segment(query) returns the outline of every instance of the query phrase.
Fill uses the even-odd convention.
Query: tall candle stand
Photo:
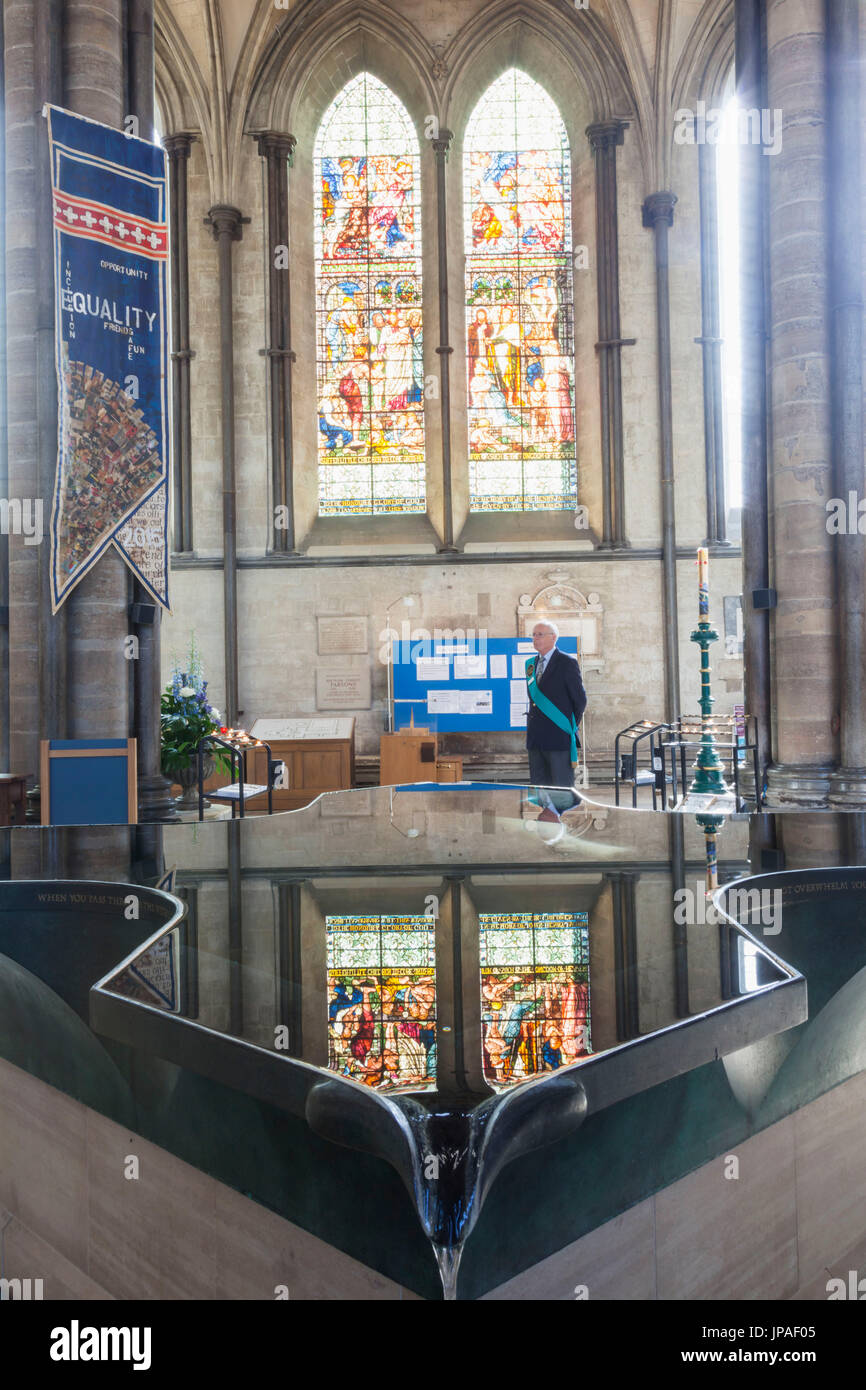
[[[701,744],[693,770],[694,774],[689,794],[710,795],[727,795],[729,790],[723,776],[724,767],[716,749],[714,737],[709,722],[713,704],[710,681],[709,646],[719,640],[717,631],[710,627],[708,589],[708,550],[702,546],[698,551],[699,589],[699,626],[691,635],[691,640],[700,646],[701,694],[699,702],[702,722]],[[722,815],[698,814],[695,819],[704,831],[706,842],[706,884],[708,894],[718,886],[717,835],[726,820]]]

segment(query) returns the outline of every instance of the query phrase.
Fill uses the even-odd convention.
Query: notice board
[[[392,649],[395,730],[406,729],[413,718],[414,725],[437,733],[525,731],[528,698],[525,676],[525,662],[535,652],[530,638],[488,638],[484,641],[451,639],[395,642]],[[571,656],[578,657],[578,637],[565,635],[557,640],[558,649]]]

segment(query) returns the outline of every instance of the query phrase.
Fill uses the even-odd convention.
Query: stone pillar
[[[128,633],[128,569],[114,549],[109,549],[66,600],[68,631],[68,700],[70,737],[125,737],[129,730],[129,666],[124,654],[124,640]],[[63,45],[65,76],[64,101],[71,110],[117,128],[123,127],[125,82],[123,0],[66,0]]]
[[[292,135],[268,130],[256,136],[260,155],[267,160],[267,210],[269,270],[269,341],[265,352],[270,364],[272,502],[273,506],[270,547],[277,553],[296,553],[293,495],[292,370],[295,355],[291,347],[290,274],[288,259],[288,173],[296,141]],[[279,519],[276,512],[278,507],[282,510]]]
[[[133,666],[134,682],[134,730],[137,743],[139,808],[138,819],[140,824],[179,820],[171,794],[171,783],[161,772],[161,733],[160,710],[161,682],[161,610],[140,581],[132,579],[132,624],[137,627],[138,657]],[[138,118],[140,137],[152,143],[155,138],[154,105],[153,0],[128,0],[126,41],[127,83],[130,113]],[[158,875],[161,867],[161,842],[156,832],[142,830],[137,835],[136,858],[139,863],[151,862],[153,875]]]
[[[42,102],[62,100],[61,0],[52,0],[41,8],[38,24],[35,0],[18,0],[4,5],[4,41],[6,180],[6,335],[8,402],[8,496],[41,502],[43,517],[43,543],[25,546],[23,536],[8,536],[9,759],[14,771],[38,775],[40,738],[64,734],[65,611],[52,620],[48,595],[49,547],[47,537],[56,464],[56,380],[54,356],[52,229],[47,134],[40,112]],[[53,670],[39,670],[50,651],[56,659]]]
[[[771,318],[769,323],[774,586],[779,600],[774,616],[774,764],[768,771],[768,804],[826,805],[837,748],[835,725],[839,704],[837,657],[837,606],[834,541],[828,533],[826,503],[834,494],[830,409],[830,346],[827,319],[827,206],[825,17],[823,0],[800,0],[796,7],[781,0],[767,0],[768,106],[782,111],[782,149],[766,159],[769,165]]]
[[[193,527],[191,461],[192,456],[191,429],[190,363],[195,354],[190,350],[189,279],[187,192],[188,161],[193,136],[184,132],[164,137],[163,144],[168,154],[170,205],[172,348],[172,397],[173,549],[179,553],[193,550]]]
[[[859,502],[866,492],[864,469],[863,340],[862,186],[861,163],[864,113],[861,108],[860,63],[851,57],[860,51],[860,0],[827,0],[829,83],[828,87],[830,210],[830,319],[833,359],[833,459],[836,496],[849,505],[852,494]],[[866,541],[849,515],[847,531],[834,536],[839,605],[840,674],[840,766],[831,778],[830,803],[841,808],[866,808],[866,574]]]
[[[303,1058],[303,967],[301,905],[301,880],[276,881],[278,920],[278,950],[279,974],[278,1019],[288,1030],[288,1052],[291,1057]]]
[[[621,355],[622,345],[636,341],[621,338],[618,257],[618,223],[616,167],[616,147],[623,144],[628,122],[614,119],[589,126],[586,131],[595,157],[596,175],[596,237],[597,259],[598,336],[600,407],[603,517],[601,550],[627,546],[625,529]]]
[[[667,720],[676,720],[680,714],[680,698],[674,485],[672,423],[671,335],[668,248],[668,231],[672,224],[676,196],[669,192],[658,192],[645,199],[642,212],[644,226],[653,230],[655,239],[660,462],[662,499],[663,605],[665,636],[665,687]]]
[[[635,886],[636,875],[626,871],[616,871],[605,875],[611,884],[613,922],[616,1031],[618,1041],[622,1042],[639,1035],[638,946],[636,929]]]
[[[453,351],[449,341],[449,299],[448,290],[446,166],[448,150],[454,134],[442,127],[437,138],[432,141],[436,162],[439,316],[439,344],[436,349],[440,362],[440,400],[442,443],[443,513],[443,541],[439,549],[440,553],[456,553],[453,530],[451,428],[450,397],[450,357]]]
[[[0,499],[8,499],[8,432],[7,421],[8,409],[6,333],[6,192],[5,130],[0,139]],[[8,536],[0,530],[0,769],[8,769],[10,752],[9,727],[9,639],[8,624],[9,616],[8,559],[9,551]],[[5,114],[5,56],[3,32],[3,11],[0,5],[0,101]]]
[[[242,833],[243,822],[238,816],[226,822],[227,850],[227,881],[228,925],[227,951],[229,970],[229,1031],[235,1037],[243,1036],[244,1020],[243,931]]]
[[[769,591],[767,376],[768,372],[768,270],[766,224],[769,159],[758,145],[742,144],[739,149],[739,225],[740,259],[739,292],[741,372],[742,548],[742,601],[744,625],[744,698],[746,711],[755,721],[761,787],[771,755],[771,724],[769,608],[755,605],[755,595]],[[767,108],[765,63],[764,58],[765,0],[735,0],[735,52],[737,101],[743,110]],[[750,824],[750,861],[759,868],[763,851],[775,845],[775,832],[768,816],[754,816]]]
[[[220,321],[223,524],[225,715],[227,725],[234,726],[238,720],[238,669],[235,436],[233,337],[233,295],[232,242],[241,239],[244,219],[240,211],[233,206],[217,205],[211,209],[206,220],[218,244]]]
[[[702,315],[701,336],[695,341],[700,345],[702,354],[707,528],[706,545],[711,548],[727,546],[724,459],[720,317],[716,148],[702,141],[698,147],[701,243],[701,289]]]

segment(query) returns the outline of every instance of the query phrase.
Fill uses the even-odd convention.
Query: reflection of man
[[[558,820],[560,812],[578,804],[579,799],[573,792],[574,776],[573,764],[577,762],[577,728],[583,715],[587,701],[577,660],[557,649],[558,629],[554,623],[539,620],[531,637],[537,656],[526,661],[526,675],[529,698],[527,721],[527,745],[531,782],[538,787],[543,806],[540,820]],[[549,788],[567,789],[556,792]]]

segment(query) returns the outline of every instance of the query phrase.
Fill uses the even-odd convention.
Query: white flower
[[[209,713],[213,719],[218,721],[220,717],[218,709],[211,706],[207,708]]]
[[[179,693],[180,697],[190,697],[196,694],[195,688],[190,686],[185,686],[180,688]]]

